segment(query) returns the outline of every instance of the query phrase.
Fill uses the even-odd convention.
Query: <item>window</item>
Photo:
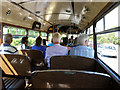
[[[20,45],[21,43],[21,41],[22,37],[26,36],[26,30],[25,29],[12,27],[4,26],[3,29],[3,43],[4,41],[4,35],[6,34],[10,34],[8,33],[12,34],[13,38],[13,40],[11,44],[12,45],[16,47]]]
[[[118,27],[118,7],[117,7],[114,9],[109,13],[105,16],[105,30],[113,28]]]
[[[88,45],[93,48],[94,44],[93,46],[93,35],[91,35],[90,37],[89,35],[88,42],[89,40]]]
[[[89,29],[89,34],[93,34],[93,24]]]
[[[104,31],[104,25],[103,27],[104,22],[103,24],[103,18],[97,22],[96,25],[96,32]]]
[[[33,46],[35,43],[36,39],[39,35],[39,31],[37,31],[29,30],[28,33],[28,44],[29,46]]]
[[[42,39],[47,39],[47,33],[45,32],[41,32],[40,35]]]
[[[87,35],[91,34],[90,33],[90,28],[88,28],[87,31]]]
[[[79,36],[77,35],[79,34],[68,34],[68,39],[72,38],[70,37],[73,36],[73,40],[74,39]]]
[[[112,32],[112,33],[103,34],[99,35],[97,35],[97,53],[99,58],[105,62],[103,63],[105,63],[110,67],[116,72],[118,73],[118,53],[120,53],[118,49],[120,49],[120,36],[118,36],[118,33],[120,33],[120,32]],[[120,76],[120,73],[119,74]]]

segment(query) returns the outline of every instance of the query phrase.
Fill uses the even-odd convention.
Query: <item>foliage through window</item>
[[[16,47],[20,45],[21,43],[21,41],[22,37],[26,36],[26,30],[21,28],[12,27],[6,26],[4,26],[3,29],[3,43],[4,41],[4,35],[7,34],[12,34],[13,38],[13,40],[11,44],[12,45]]]
[[[37,31],[29,30],[28,33],[28,44],[29,46],[33,46],[35,43],[36,39],[39,35],[39,31]]]

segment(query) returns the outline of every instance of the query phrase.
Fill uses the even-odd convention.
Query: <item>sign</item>
[[[41,25],[41,23],[35,21],[32,26],[32,29],[36,30],[40,29]]]

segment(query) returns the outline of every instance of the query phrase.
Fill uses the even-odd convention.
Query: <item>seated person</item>
[[[46,39],[43,39],[43,46],[46,46]]]
[[[60,43],[61,37],[59,33],[54,33],[53,36],[53,41],[54,45],[50,47],[49,46],[46,50],[46,54],[45,58],[47,61],[49,69],[50,67],[50,59],[52,56],[61,55],[67,55],[68,54],[68,50],[67,47],[61,46]]]
[[[54,45],[53,40],[52,38],[51,43],[48,44],[48,46],[53,46]]]
[[[4,42],[5,43],[1,44],[0,49],[0,54],[18,54],[18,50],[13,46],[9,45],[12,43],[12,35],[10,34],[6,34],[4,37]]]
[[[17,49],[20,50],[26,49],[30,49],[30,47],[28,45],[28,37],[23,37],[21,41],[22,44],[20,46],[19,45]]]
[[[80,45],[78,44],[77,43],[77,36],[74,40],[73,46],[71,47],[75,47]]]
[[[77,43],[80,45],[72,48],[71,47],[70,54],[71,55],[75,55],[87,57],[92,58],[94,58],[94,52],[93,48],[89,47],[88,44],[88,35],[84,34],[81,34],[77,39]]]
[[[45,57],[45,55],[46,47],[41,45],[42,41],[42,39],[39,35],[39,37],[37,37],[35,45],[34,46],[33,45],[31,49],[37,50],[41,50],[43,53],[44,59]]]
[[[66,46],[68,49],[69,51],[71,48],[72,47],[68,47],[68,39],[69,38],[65,37],[63,39],[63,46]]]

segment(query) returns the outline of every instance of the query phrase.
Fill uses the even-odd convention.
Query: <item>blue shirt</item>
[[[75,55],[87,57],[92,58],[94,58],[94,52],[93,48],[85,46],[86,45],[78,45],[80,46],[73,47],[70,51],[70,55]]]
[[[48,46],[53,46],[54,44],[55,43],[52,43],[48,44]]]
[[[37,50],[41,50],[43,53],[44,59],[45,57],[46,47],[41,45],[39,46],[34,45],[31,49]]]

